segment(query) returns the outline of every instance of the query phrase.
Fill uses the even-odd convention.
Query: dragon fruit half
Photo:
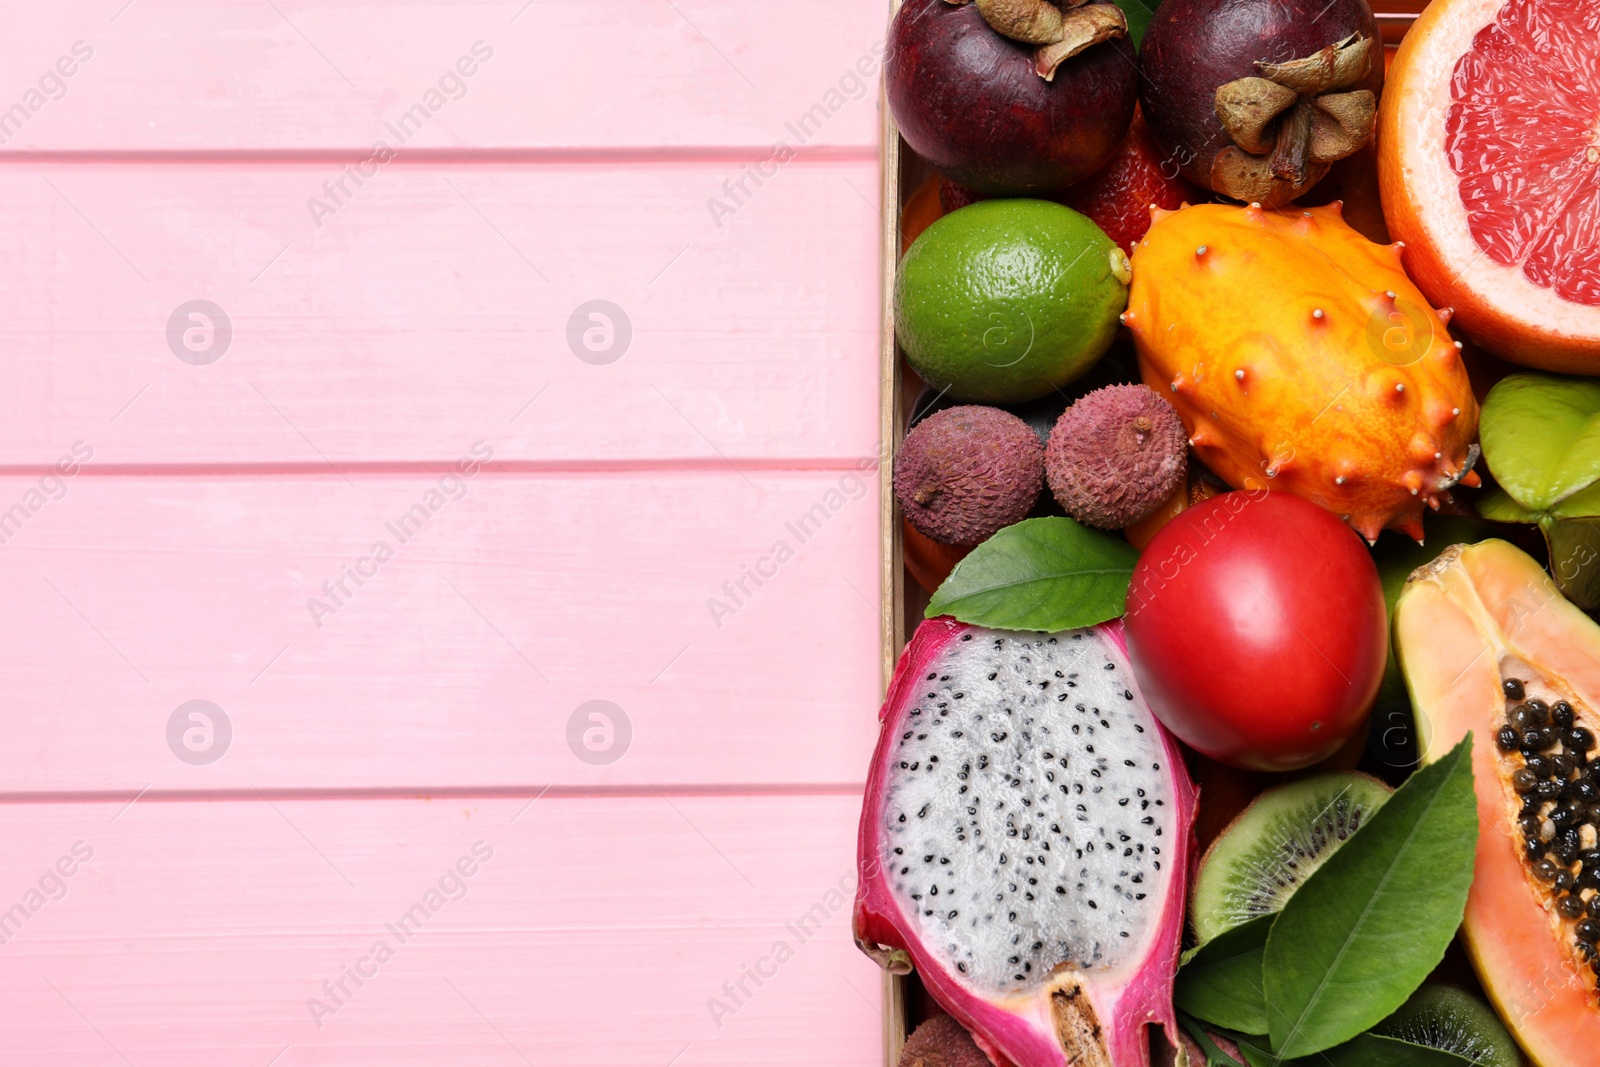
[[[1171,986],[1178,961],[1196,794],[1175,744],[1147,708],[1128,665],[1120,622],[1056,634],[993,631],[941,618],[922,623],[900,660],[881,714],[882,730],[867,785],[859,837],[855,938],[862,949],[896,974],[916,969],[937,1002],[970,1029],[990,1058],[1022,1067],[1149,1067],[1146,1025],[1160,1024],[1177,1044]]]

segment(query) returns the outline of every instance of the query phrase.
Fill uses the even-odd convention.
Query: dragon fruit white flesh
[[[881,714],[882,730],[866,789],[859,841],[855,936],[862,949],[897,974],[915,968],[934,998],[969,1029],[992,1059],[1025,1067],[1149,1067],[1146,1025],[1158,1024],[1178,1043],[1171,990],[1179,956],[1195,794],[1177,748],[1142,699],[1127,660],[1119,623],[1055,634],[992,631],[941,618],[923,622],[902,656]]]

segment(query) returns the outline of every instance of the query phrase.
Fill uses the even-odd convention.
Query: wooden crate
[[[883,211],[882,256],[881,388],[883,459],[880,482],[882,526],[882,607],[883,677],[886,686],[907,635],[922,617],[928,597],[906,572],[902,548],[902,523],[889,476],[915,393],[914,381],[907,375],[895,341],[892,312],[892,290],[901,247],[900,208],[932,171],[901,138],[886,100],[881,100],[882,130],[881,162],[882,204],[893,209]],[[905,1039],[930,1008],[930,1002],[915,975],[900,977],[884,973],[885,1064],[894,1067]],[[1397,45],[1425,6],[1428,0],[1376,0],[1373,5],[1386,46]],[[891,19],[903,0],[891,0]]]

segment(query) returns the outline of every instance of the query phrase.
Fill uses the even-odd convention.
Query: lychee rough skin
[[[939,411],[923,420],[907,435],[896,458],[893,479],[895,493],[908,520],[919,531],[939,544],[972,545],[984,540],[1002,528],[1026,517],[1040,494],[1044,479],[1044,449],[1034,431],[1018,417],[996,408],[966,404]]]
[[[1070,516],[1089,525],[1104,529],[1120,529],[1146,518],[1184,482],[1188,440],[1181,420],[1172,405],[1145,385],[1115,385],[1090,392],[1065,410],[1051,433],[1045,456],[1046,475],[1053,495]]]
[[[968,1031],[950,1016],[941,1014],[934,1016],[919,1024],[903,1048],[897,1067],[992,1067],[990,1060],[979,1048]]]

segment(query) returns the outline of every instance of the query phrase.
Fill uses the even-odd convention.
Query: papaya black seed
[[[1581,897],[1575,894],[1570,894],[1560,897],[1556,904],[1556,909],[1561,916],[1569,920],[1575,920],[1583,917],[1585,909],[1584,903]]]
[[[1562,700],[1553,705],[1551,709],[1552,721],[1558,726],[1564,729],[1572,727],[1574,717],[1574,710],[1568,701]]]
[[[1503,691],[1508,700],[1515,701],[1520,701],[1524,699],[1525,693],[1523,680],[1507,677],[1502,684]]]
[[[1600,921],[1590,918],[1586,918],[1577,923],[1575,932],[1582,941],[1592,944],[1600,940]]]
[[[1509,753],[1519,747],[1520,736],[1514,727],[1508,725],[1500,728],[1496,736],[1496,740],[1500,751]]]
[[[1531,726],[1523,730],[1520,748],[1525,755],[1532,755],[1543,751],[1553,746],[1556,740],[1554,730],[1545,727]]]
[[[1526,768],[1520,768],[1512,774],[1512,781],[1513,789],[1519,794],[1525,795],[1534,792],[1539,783],[1537,775],[1532,771]]]
[[[1551,853],[1558,862],[1569,865],[1573,862],[1578,848],[1577,842],[1571,836],[1571,831],[1558,838],[1551,847]]]

